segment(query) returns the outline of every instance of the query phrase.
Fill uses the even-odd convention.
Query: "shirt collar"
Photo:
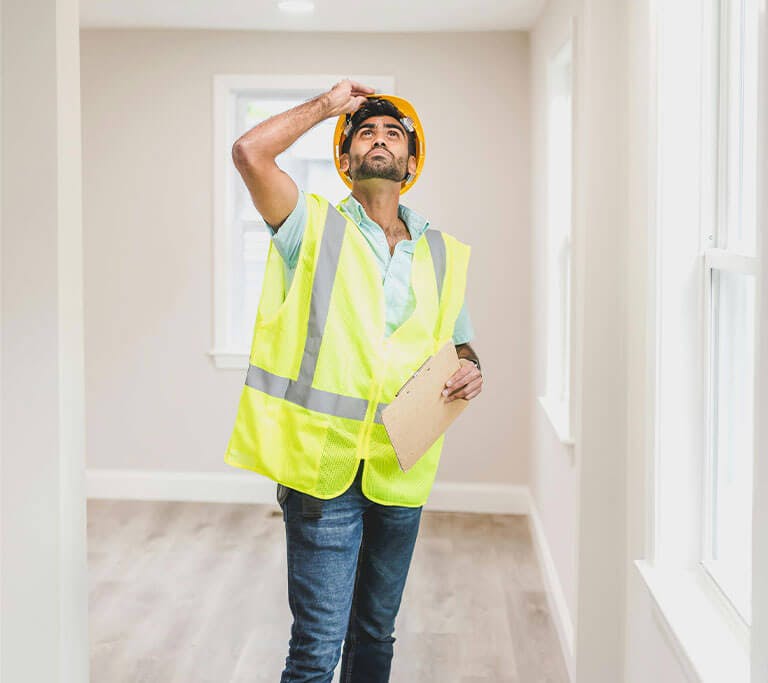
[[[415,211],[402,204],[398,204],[398,217],[402,219],[409,231],[413,242],[417,241],[421,236],[429,227],[429,223],[425,218]],[[365,222],[378,225],[368,217],[362,205],[351,193],[340,202],[339,206],[359,225]]]

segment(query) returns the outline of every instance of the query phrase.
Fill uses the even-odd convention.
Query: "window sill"
[[[557,436],[562,443],[567,446],[572,447],[575,443],[570,431],[567,427],[566,421],[563,416],[565,408],[556,405],[545,396],[539,396],[538,400],[549,420]]]
[[[653,567],[648,561],[638,560],[634,562],[653,599],[655,607],[654,613],[689,678],[700,683],[749,683],[750,676],[749,633],[747,627],[731,612],[730,607],[702,571]]]
[[[211,357],[216,368],[223,369],[228,369],[247,370],[249,366],[249,354],[246,352],[242,352],[223,350],[214,350],[208,351],[208,355]]]

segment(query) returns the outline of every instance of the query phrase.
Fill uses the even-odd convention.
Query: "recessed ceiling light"
[[[278,8],[282,11],[295,14],[302,13],[311,13],[314,9],[314,4],[313,0],[280,0],[278,3]]]

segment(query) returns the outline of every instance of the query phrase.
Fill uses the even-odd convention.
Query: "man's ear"
[[[348,174],[349,168],[349,153],[342,153],[339,157],[339,166],[342,173]]]
[[[407,166],[409,174],[415,174],[417,167],[416,155],[410,155],[408,159],[408,164]]]

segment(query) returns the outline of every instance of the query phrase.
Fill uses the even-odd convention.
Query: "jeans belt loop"
[[[310,496],[307,494],[301,494],[302,506],[302,517],[307,518],[312,518],[317,519],[322,518],[323,505],[324,501],[320,499]]]

